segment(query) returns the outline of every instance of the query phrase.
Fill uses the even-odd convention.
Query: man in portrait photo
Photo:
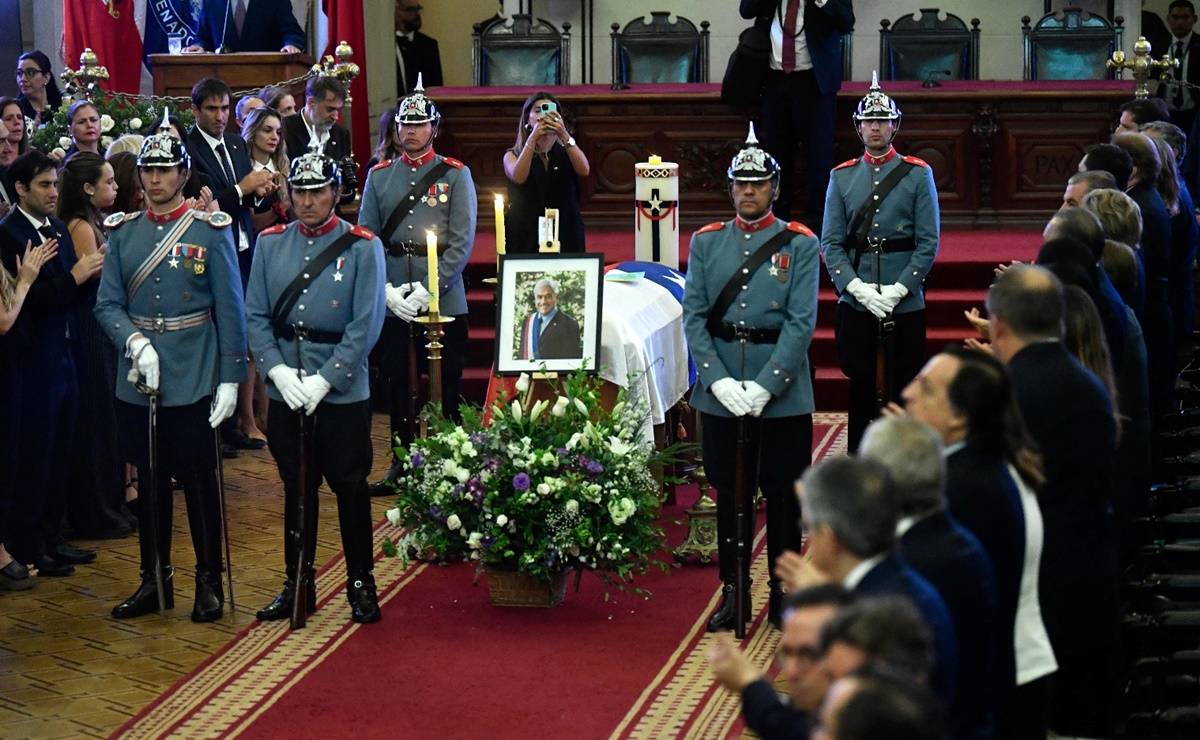
[[[517,359],[529,360],[574,359],[582,357],[581,332],[578,321],[558,308],[559,282],[549,277],[544,277],[535,283],[533,291],[533,300],[536,311],[526,316],[522,322]]]

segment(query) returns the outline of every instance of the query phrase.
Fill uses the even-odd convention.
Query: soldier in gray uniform
[[[863,156],[840,164],[832,170],[826,198],[822,245],[826,265],[840,299],[837,307],[835,335],[841,369],[850,380],[848,449],[854,452],[867,425],[889,401],[898,401],[901,390],[915,377],[925,360],[925,324],[924,282],[938,251],[940,225],[938,200],[932,169],[919,158],[899,155],[891,144],[900,125],[901,111],[874,81],[853,116],[858,135],[865,148]],[[887,375],[877,378],[876,368],[883,363]]]
[[[752,127],[745,147],[735,156],[728,170],[730,194],[738,216],[732,221],[709,224],[692,237],[683,301],[683,316],[687,340],[699,372],[690,402],[701,414],[706,472],[717,490],[719,553],[723,600],[708,622],[709,631],[732,629],[750,614],[737,615],[734,603],[738,539],[735,477],[739,455],[744,463],[743,576],[747,585],[755,515],[750,501],[760,487],[768,503],[766,518],[770,573],[781,551],[800,548],[799,507],[792,484],[811,463],[813,394],[807,354],[816,322],[819,260],[819,244],[813,233],[800,223],[779,221],[770,210],[779,192],[780,169],[774,158],[758,147]],[[769,620],[778,628],[783,600],[777,577],[771,576]],[[744,430],[745,440],[739,445],[739,430]]]
[[[400,158],[382,162],[371,169],[363,192],[359,223],[379,235],[387,254],[387,315],[381,338],[381,371],[388,375],[392,435],[399,438],[406,447],[412,443],[414,420],[408,417],[409,402],[419,384],[419,378],[410,378],[410,347],[414,348],[420,359],[418,373],[426,360],[424,331],[411,323],[416,314],[429,308],[429,290],[439,290],[441,314],[457,318],[444,327],[442,370],[445,414],[457,420],[461,381],[467,351],[467,306],[462,272],[472,252],[477,214],[477,199],[470,170],[458,160],[436,154],[432,148],[442,117],[420,86],[400,103],[395,119],[403,151]],[[438,271],[440,286],[428,286],[426,232],[437,234],[439,256]],[[391,483],[403,472],[395,459],[384,480],[372,485],[372,495],[391,494]]]
[[[269,380],[268,439],[285,491],[285,555],[287,579],[281,594],[256,615],[262,621],[290,618],[298,577],[306,579],[306,611],[315,611],[312,564],[316,541],[316,492],[323,476],[336,496],[348,577],[347,593],[354,622],[366,623],[380,620],[373,575],[371,514],[367,480],[373,462],[367,357],[380,335],[384,315],[385,271],[383,246],[370,230],[341,221],[334,212],[341,186],[337,164],[330,158],[312,152],[293,160],[289,182],[298,223],[277,225],[260,233],[248,285],[247,322],[250,345]],[[299,489],[301,414],[314,417],[307,493]],[[306,493],[305,562],[301,563],[293,534],[299,530],[299,497]]]
[[[234,412],[238,383],[247,380],[246,335],[238,264],[227,213],[188,210],[181,193],[191,171],[184,143],[164,133],[147,137],[138,156],[138,172],[149,210],[136,213],[115,213],[104,221],[110,235],[94,314],[121,354],[117,375],[132,382],[118,382],[116,409],[119,447],[125,461],[138,466],[140,479],[149,483],[148,397],[135,387],[137,381],[160,392],[157,416],[158,449],[156,490],[138,498],[142,583],[134,595],[113,609],[114,618],[133,618],[157,610],[156,556],[163,567],[165,606],[173,607],[173,572],[170,566],[173,501],[171,478],[182,484],[197,563],[195,605],[190,619],[197,622],[215,621],[223,614],[220,493],[216,474],[217,448],[213,430]]]

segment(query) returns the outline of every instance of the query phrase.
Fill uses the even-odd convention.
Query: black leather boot
[[[783,591],[780,582],[776,579],[771,579],[770,584],[770,589],[768,615],[768,622],[778,630],[782,630]]]
[[[295,595],[295,576],[290,574],[284,585],[283,591],[269,604],[256,613],[257,619],[261,621],[277,621],[291,618]],[[305,577],[305,608],[307,615],[316,612],[316,602],[314,582],[314,572],[310,570]]]
[[[735,585],[727,584],[723,586],[722,601],[710,617],[707,626],[707,631],[712,632],[732,630],[736,627],[736,600],[734,596]],[[751,605],[749,589],[746,591],[742,619],[743,624],[749,622]]]
[[[393,484],[400,478],[403,473],[403,467],[399,459],[393,458],[392,464],[389,470],[381,480],[369,485],[369,491],[370,497],[378,497],[394,495],[395,491]]]
[[[112,616],[117,619],[127,619],[158,612],[158,591],[154,572],[142,571],[142,583],[132,596],[113,608]],[[173,587],[173,568],[165,566],[163,577],[164,602],[166,610],[174,608]]]
[[[369,623],[378,622],[381,618],[381,613],[377,602],[375,582],[372,575],[368,574],[362,576],[352,577],[347,581],[347,597],[352,609],[352,621],[359,623]]]
[[[197,571],[196,578],[195,601],[191,621],[199,623],[216,621],[223,616],[223,601],[222,578],[220,572],[211,572]]]

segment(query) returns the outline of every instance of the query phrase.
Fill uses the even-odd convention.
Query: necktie
[[[234,19],[235,19],[235,25],[239,38],[242,35],[246,17],[246,0],[237,0]]]
[[[50,229],[49,225],[44,225],[37,228],[38,233],[42,236],[44,240],[48,240],[56,238],[54,232]]]
[[[782,71],[787,74],[795,70],[795,49],[796,25],[800,1],[796,0],[789,0],[787,7],[783,28],[782,51]]]
[[[1174,57],[1179,63],[1181,67],[1176,73],[1181,80],[1184,77],[1185,71],[1182,67],[1185,53],[1184,46],[1182,41],[1177,40],[1174,47]],[[1176,109],[1182,108],[1184,102],[1184,91],[1182,85],[1175,85],[1175,93],[1173,99],[1173,104]]]
[[[215,149],[221,164],[228,185],[232,186],[237,184],[231,163],[227,155],[226,149],[224,144],[220,142]]]

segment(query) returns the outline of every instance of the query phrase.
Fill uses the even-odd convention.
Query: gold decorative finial
[[[1151,57],[1151,45],[1143,35],[1134,44],[1134,59],[1127,59],[1123,51],[1117,50],[1106,63],[1107,69],[1116,71],[1119,79],[1125,70],[1130,70],[1136,83],[1135,99],[1145,99],[1149,97],[1148,81],[1152,76],[1165,83],[1175,79],[1175,73],[1179,66],[1178,60],[1171,59],[1168,54],[1164,54],[1162,59],[1156,60]]]
[[[353,79],[359,75],[361,70],[358,64],[350,61],[353,55],[352,47],[343,39],[335,49],[336,61],[333,55],[326,55],[321,63],[314,65],[312,71],[318,75],[335,77],[345,83],[348,89]],[[347,93],[346,105],[352,104],[352,99]]]
[[[98,57],[90,47],[84,50],[80,57],[80,66],[78,70],[64,70],[61,76],[66,92],[72,96],[81,95],[90,100],[98,83],[109,79],[109,74],[106,68],[100,65]]]

